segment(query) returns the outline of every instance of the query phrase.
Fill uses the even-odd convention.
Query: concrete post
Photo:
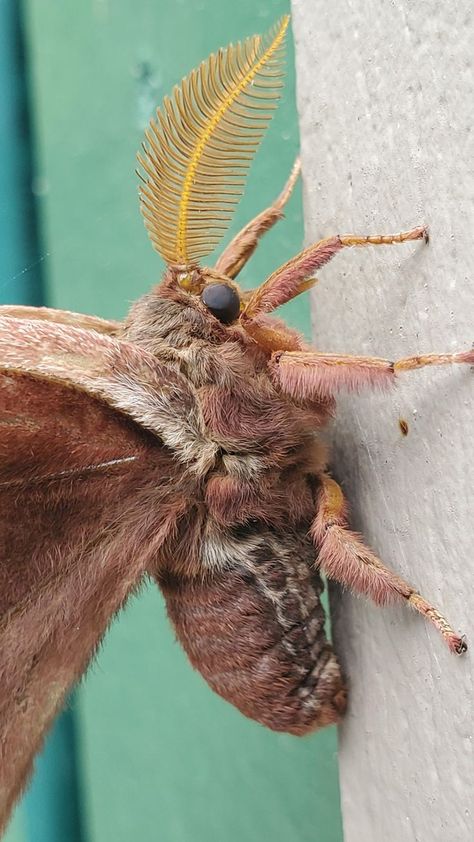
[[[307,242],[335,233],[393,233],[426,222],[430,227],[431,243],[346,251],[327,266],[313,295],[315,344],[323,350],[397,358],[419,352],[465,350],[474,340],[474,147],[473,8],[469,0],[416,0],[339,0],[331,4],[318,0],[293,0]],[[345,842],[470,842],[474,837],[473,678],[472,655],[455,658],[432,629],[402,605],[380,610],[345,593],[336,597],[335,640],[350,682],[350,709],[340,733],[340,768]],[[474,375],[468,367],[427,369],[401,376],[395,393],[341,397],[337,421],[332,430],[334,469],[350,501],[353,523],[386,562],[420,589],[474,645],[472,491],[474,484],[473,421]],[[408,423],[408,435],[401,434],[400,419]]]

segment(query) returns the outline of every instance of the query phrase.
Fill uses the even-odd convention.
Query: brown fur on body
[[[322,583],[315,569],[316,549],[307,535],[315,512],[318,476],[325,466],[326,453],[314,432],[333,411],[332,400],[298,404],[278,392],[271,380],[268,354],[253,342],[239,326],[225,328],[190,294],[177,289],[171,269],[162,285],[134,305],[124,328],[124,339],[163,359],[188,380],[199,407],[203,434],[218,446],[214,463],[200,479],[193,530],[187,517],[183,537],[167,543],[159,557],[157,573],[177,635],[193,663],[213,689],[247,715],[274,729],[299,735],[339,720],[345,706],[345,691],[337,661],[325,636],[323,611],[320,600]]]

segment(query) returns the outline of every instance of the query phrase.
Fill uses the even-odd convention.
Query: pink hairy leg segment
[[[383,235],[365,236],[349,235],[329,237],[311,245],[277,269],[260,287],[255,290],[247,302],[244,311],[247,316],[253,317],[261,313],[267,313],[290,300],[316,282],[316,278],[312,278],[312,284],[308,280],[320,268],[330,261],[335,254],[345,247],[377,245],[390,245],[423,239],[427,242],[427,229],[423,227],[419,227],[393,235]]]
[[[287,181],[282,191],[273,204],[259,214],[246,225],[232,240],[219,258],[215,266],[215,271],[232,279],[236,277],[245,265],[256,249],[260,238],[283,217],[283,210],[292,193],[301,170],[300,160],[297,158]]]
[[[305,351],[288,351],[273,353],[269,366],[273,380],[280,390],[294,399],[316,399],[323,396],[333,396],[342,390],[358,391],[364,388],[386,388],[394,383],[397,373],[431,365],[455,364],[460,363],[474,364],[474,350],[452,354],[433,354],[403,358],[395,362],[379,358],[331,354]]]
[[[385,566],[377,556],[365,545],[357,534],[347,528],[347,505],[342,491],[338,484],[328,475],[322,474],[318,501],[317,515],[311,528],[311,535],[319,551],[318,563],[324,574],[356,592],[368,596],[378,605],[384,605],[395,598],[404,598],[406,602],[435,626],[447,642],[449,649],[456,654],[464,653],[467,648],[464,638],[456,633],[441,614],[431,605],[409,584]]]
[[[317,397],[337,394],[342,389],[357,391],[366,386],[385,388],[391,385],[394,379],[394,366],[390,361],[382,359],[301,351],[289,352],[273,353],[269,366],[273,380],[280,390],[294,399],[311,399]]]
[[[335,254],[343,248],[340,237],[331,237],[321,241],[309,247],[291,259],[269,276],[261,286],[254,290],[245,307],[244,314],[249,317],[254,317],[262,313],[268,313],[305,291],[315,284],[318,280],[312,275],[321,267],[330,261]]]

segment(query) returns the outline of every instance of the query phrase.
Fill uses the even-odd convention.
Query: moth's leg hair
[[[359,536],[348,529],[347,522],[347,505],[340,487],[330,476],[323,474],[321,478],[321,488],[319,493],[317,514],[311,529],[312,537],[319,551],[318,563],[326,575],[357,592],[370,597],[377,605],[384,605],[393,598],[400,597],[435,626],[445,639],[450,650],[460,655],[467,649],[465,638],[456,633],[441,614],[410,585],[385,566],[375,554],[363,544]]]
[[[215,271],[235,279],[256,249],[260,238],[283,217],[283,209],[291,195],[299,175],[301,167],[299,158],[297,158],[287,181],[282,191],[273,204],[255,217],[235,236],[219,258],[215,266]]]
[[[474,365],[474,349],[465,352],[450,354],[432,354],[403,358],[395,362],[379,358],[330,354],[305,351],[287,351],[273,353],[269,366],[274,381],[282,391],[295,399],[312,399],[333,396],[343,389],[356,391],[366,387],[385,387],[393,384],[398,373],[427,366],[465,363]]]
[[[390,245],[423,239],[427,242],[428,238],[427,229],[423,227],[418,227],[408,231],[393,235],[358,236],[354,235],[335,236],[326,238],[311,245],[285,263],[269,276],[263,284],[253,292],[246,303],[245,312],[250,318],[262,313],[269,312],[284,303],[292,299],[308,286],[308,279],[345,247],[376,245]]]

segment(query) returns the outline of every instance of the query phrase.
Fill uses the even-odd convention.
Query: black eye
[[[231,287],[226,284],[217,283],[207,286],[204,290],[201,297],[203,302],[215,317],[225,324],[229,324],[233,322],[238,318],[240,311],[240,300],[236,291]]]

